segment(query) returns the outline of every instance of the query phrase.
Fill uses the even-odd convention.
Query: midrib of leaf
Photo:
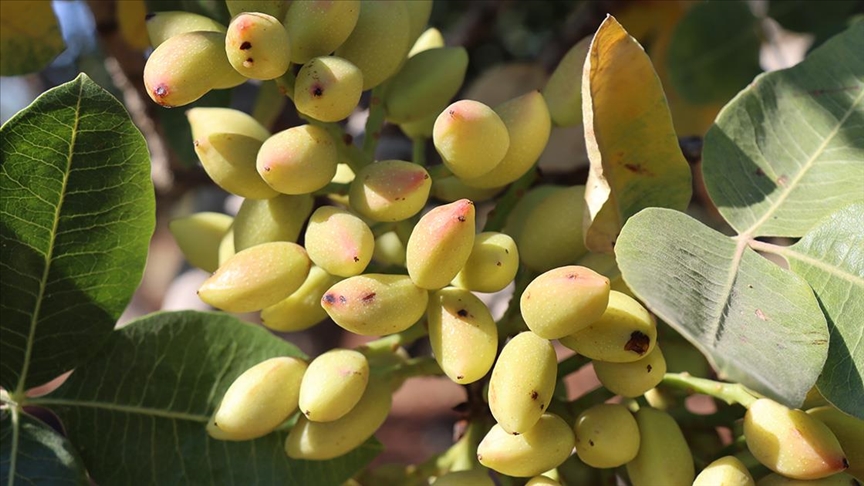
[[[42,277],[34,311],[33,311],[22,370],[16,390],[16,395],[24,396],[26,380],[29,368],[35,335],[42,303],[53,256],[54,244],[60,217],[60,212],[63,206],[76,142],[81,108],[83,83],[79,83],[79,93],[75,110],[75,115],[67,157],[67,165],[63,177],[61,193],[55,212],[48,250],[45,257],[46,262]]]
[[[9,474],[7,484],[9,486],[14,486],[15,473],[17,466],[17,450],[20,437],[19,430],[20,410],[16,405],[11,408],[12,434],[12,442],[10,454],[10,461]]]
[[[123,405],[102,402],[68,399],[57,399],[47,397],[43,398],[36,398],[28,400],[28,405],[43,406],[64,406],[96,409],[154,417],[205,423],[209,422],[210,416],[195,414],[169,411],[165,410],[139,406]]]
[[[715,346],[720,339],[724,325],[724,311],[730,303],[732,296],[732,290],[734,285],[747,243],[745,239],[736,240],[736,247],[723,288],[725,297],[717,311],[717,319],[714,325],[712,346]]]
[[[831,133],[826,137],[820,145],[813,153],[804,165],[786,187],[786,190],[780,193],[776,201],[769,206],[761,218],[760,218],[746,230],[741,233],[740,237],[747,239],[752,239],[757,236],[756,232],[778,209],[785,201],[801,180],[813,166],[817,158],[823,153],[827,146],[837,134],[848,118],[856,111],[855,109],[864,96],[864,90],[859,90],[859,94],[847,110],[842,119],[838,121]]]
[[[790,247],[785,247],[753,240],[749,244],[752,249],[768,253],[772,253],[782,256],[788,260],[792,259],[797,260],[810,266],[817,268],[825,273],[846,281],[854,285],[864,287],[864,278],[854,274],[843,271],[841,268],[829,264],[821,260],[795,250]]]

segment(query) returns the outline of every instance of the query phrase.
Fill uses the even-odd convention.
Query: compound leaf
[[[592,223],[585,232],[586,246],[593,251],[611,253],[622,224],[631,216],[646,207],[658,206],[684,210],[691,198],[691,177],[689,167],[680,150],[662,87],[649,58],[639,44],[610,15],[601,25],[594,37],[583,70],[582,90],[584,127],[590,167],[585,196]]]
[[[864,23],[859,22],[813,51],[804,61],[794,67],[761,75],[724,108],[706,136],[703,155],[703,173],[709,194],[723,216],[742,237],[775,236],[800,237],[822,218],[851,203],[864,201],[864,101]]]
[[[702,351],[723,378],[741,383],[757,392],[793,407],[799,406],[816,381],[826,360],[829,336],[825,318],[811,289],[803,279],[769,261],[749,248],[746,240],[730,238],[679,212],[649,207],[627,221],[616,246],[616,254],[623,277],[630,288],[656,314]]]
[[[669,48],[667,61],[670,77],[676,91],[685,99],[693,103],[727,102],[761,72],[759,57],[761,43],[759,21],[744,1],[736,0],[695,3],[687,12],[674,31]]]
[[[83,74],[72,81],[48,91],[0,128],[0,215],[3,219],[0,228],[0,307],[3,317],[0,323],[0,385],[14,393],[44,383],[75,367],[98,349],[129,302],[142,277],[150,239],[155,226],[155,202],[146,143],[121,103]]]
[[[76,369],[67,382],[50,396],[30,401],[53,409],[66,425],[70,439],[80,448],[85,463],[97,484],[289,484],[340,485],[376,456],[380,449],[372,440],[345,456],[329,461],[300,461],[287,458],[284,451],[285,432],[273,433],[256,440],[239,442],[216,441],[208,436],[204,427],[233,380],[248,368],[271,357],[288,356],[305,357],[296,347],[275,337],[262,328],[248,324],[226,314],[185,311],[150,315],[112,333],[100,354]]]
[[[862,227],[863,204],[854,204],[836,212],[815,227],[794,245],[781,251],[792,270],[806,280],[814,290],[827,317],[831,335],[828,357],[825,367],[817,383],[820,392],[837,407],[849,414],[864,419],[864,359],[864,282],[864,231]]]
[[[21,483],[63,485],[90,485],[81,459],[68,440],[44,423],[25,413],[19,413],[16,420],[11,413],[5,413],[0,420],[0,477],[5,484],[17,484]]]

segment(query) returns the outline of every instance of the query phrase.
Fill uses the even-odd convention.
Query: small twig
[[[701,378],[694,377],[686,373],[667,373],[663,379],[662,384],[668,386],[685,390],[691,393],[699,393],[715,397],[731,405],[735,404],[739,404],[747,408],[760,397],[740,384],[732,384]]]

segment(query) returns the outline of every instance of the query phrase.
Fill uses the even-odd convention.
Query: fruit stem
[[[322,188],[312,193],[314,197],[315,196],[341,195],[343,196],[347,195],[349,191],[350,185],[349,183],[341,183],[331,182]]]
[[[275,79],[276,86],[278,87],[280,92],[285,96],[293,101],[294,90],[295,88],[296,78],[294,74],[291,69],[288,69],[285,74]]]
[[[422,319],[407,329],[398,333],[392,334],[367,343],[358,347],[357,350],[368,355],[382,352],[391,353],[401,347],[407,346],[429,333],[425,324],[425,319]]]
[[[413,138],[412,141],[412,161],[416,164],[423,166],[427,165],[426,164],[426,146],[425,139],[421,138]]]
[[[311,125],[324,129],[337,142],[336,147],[340,157],[340,161],[345,161],[356,175],[359,171],[364,167],[374,162],[371,157],[367,157],[359,148],[354,145],[351,137],[344,132],[338,123],[332,123],[322,122],[298,113],[303,118]]]
[[[521,296],[528,284],[537,276],[536,273],[521,265],[514,280],[515,288],[507,309],[502,317],[498,322],[499,332],[499,345],[503,345],[504,341],[509,337],[527,329],[527,327],[521,316],[520,309],[520,304]]]
[[[664,377],[662,382],[664,385],[685,390],[689,393],[700,393],[715,397],[731,405],[736,404],[740,404],[747,408],[759,398],[741,384],[730,384],[707,379],[694,377],[686,373],[667,373]]]
[[[430,356],[419,356],[421,357],[411,358],[396,366],[390,372],[390,376],[394,384],[394,390],[399,388],[407,379],[420,376],[443,376],[444,374],[436,360]]]
[[[374,159],[376,149],[381,133],[381,129],[384,123],[385,116],[385,112],[383,104],[383,84],[372,89],[370,96],[369,115],[365,127],[365,133],[362,148],[363,153],[368,157]]]
[[[436,465],[439,471],[446,472],[455,471],[470,470],[481,466],[477,458],[477,448],[480,442],[488,430],[481,421],[473,420],[468,422],[463,434],[445,453],[438,458]]]
[[[278,117],[287,103],[287,98],[283,96],[278,85],[274,82],[266,81],[261,83],[255,99],[252,115],[261,125],[270,130]]]
[[[604,387],[600,386],[567,404],[569,410],[573,416],[578,416],[583,411],[595,405],[602,403],[616,395]]]
[[[507,218],[516,204],[523,196],[529,187],[533,184],[537,177],[537,170],[529,170],[528,172],[512,183],[505,193],[498,200],[493,210],[489,213],[483,232],[494,231],[500,232],[504,226]]]

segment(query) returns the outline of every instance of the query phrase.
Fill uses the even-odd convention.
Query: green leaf
[[[14,417],[12,413],[4,413],[0,421],[0,479],[7,485],[19,484],[90,485],[81,459],[68,440],[44,423],[23,412]]]
[[[140,282],[155,221],[155,202],[146,143],[120,102],[82,74],[74,80],[46,92],[0,128],[0,215],[3,219],[0,228],[0,307],[3,317],[0,321],[0,384],[12,394],[46,382],[71,369],[93,354],[110,332]]]
[[[583,70],[582,95],[586,145],[591,166],[584,196],[592,220],[585,232],[585,244],[591,251],[612,253],[616,239],[624,222],[643,208],[654,206],[685,209],[691,197],[691,171],[681,152],[661,84],[646,53],[612,16],[606,18],[594,35]]]
[[[788,260],[791,269],[807,281],[814,290],[827,317],[831,335],[828,359],[817,385],[823,396],[844,412],[864,420],[864,327],[861,320],[864,315],[864,231],[862,227],[863,204],[854,204],[836,212],[809,232],[798,242],[787,249],[778,252]]]
[[[33,73],[44,68],[66,48],[58,22],[49,0],[32,0],[27,2],[21,1],[8,1],[0,2],[0,76],[12,76]]]
[[[305,357],[296,347],[275,337],[261,327],[251,325],[226,314],[185,311],[151,315],[112,333],[101,353],[75,370],[66,383],[49,397],[31,400],[35,404],[49,407],[61,417],[73,442],[77,445],[92,476],[98,484],[284,484],[339,485],[368,463],[381,449],[372,441],[345,456],[329,461],[298,461],[287,458],[284,452],[284,432],[275,433],[253,441],[227,442],[210,439],[204,427],[228,388],[242,372],[263,360],[278,356]]]
[[[761,72],[759,57],[761,43],[759,22],[745,2],[737,0],[698,2],[691,7],[676,27],[669,46],[667,64],[671,80],[676,91],[689,102],[696,103],[726,102]]]
[[[821,372],[828,352],[828,331],[824,316],[812,291],[805,281],[793,273],[783,269],[748,248],[747,240],[727,237],[680,212],[657,208],[649,208],[632,217],[623,228],[616,247],[616,254],[623,277],[630,288],[654,312],[703,352],[723,379],[739,382],[753,390],[792,407],[799,406]]]
[[[786,29],[798,32],[810,32],[815,34],[814,45],[818,45],[828,38],[844,30],[847,26],[846,22],[856,9],[860,12],[862,8],[861,0],[773,0],[768,3],[768,16],[774,19]]]
[[[703,173],[708,192],[723,216],[742,237],[773,236],[800,237],[822,218],[851,203],[864,201],[864,99],[864,23],[859,23],[827,42],[795,67],[762,75],[725,107],[706,136],[703,154]]]

